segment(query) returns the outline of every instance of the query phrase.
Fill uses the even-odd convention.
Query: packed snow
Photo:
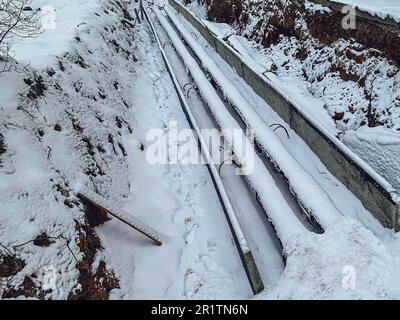
[[[361,128],[355,131],[347,131],[343,137],[344,142],[381,175],[391,182],[396,189],[400,190],[400,139],[400,135],[392,131],[382,127],[375,128]]]
[[[99,0],[65,0],[61,1],[37,0],[33,0],[29,5],[35,10],[40,9],[39,13],[41,26],[41,32],[36,38],[21,38],[17,39],[13,47],[15,58],[19,61],[25,63],[30,63],[31,66],[39,69],[52,64],[57,60],[57,56],[60,56],[69,50],[74,39],[76,32],[86,27],[88,22],[88,16],[93,15],[95,10],[99,8]]]
[[[400,271],[400,259],[399,255],[400,243],[400,238],[397,234],[392,241],[385,243],[361,224],[352,218],[344,217],[325,231],[324,235],[308,234],[300,236],[292,242],[287,250],[288,258],[285,270],[277,285],[267,290],[256,297],[258,299],[298,299],[302,300],[315,299],[398,299],[400,295],[400,280],[397,275]]]

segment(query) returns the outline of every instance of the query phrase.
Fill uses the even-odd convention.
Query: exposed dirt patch
[[[43,233],[39,235],[34,239],[33,243],[35,246],[44,247],[49,247],[53,242],[54,244],[54,240],[53,240],[45,233]]]
[[[335,41],[339,38],[348,39],[346,40],[353,39],[368,48],[374,48],[380,51],[381,54],[394,62],[399,68],[400,64],[400,41],[400,35],[399,31],[392,27],[368,20],[358,18],[356,22],[356,29],[351,29],[345,30],[342,26],[343,15],[333,10],[331,13],[315,14],[309,12],[305,15],[308,28],[313,36],[318,39],[323,43],[329,44]]]
[[[0,132],[0,157],[3,154],[7,151],[4,139],[4,137]],[[1,164],[1,160],[0,162]]]
[[[39,289],[39,286],[37,286],[31,277],[25,277],[23,282],[18,288],[11,286],[6,282],[4,283],[5,285],[1,298],[6,299],[19,297],[19,296],[43,298],[45,293]],[[0,279],[9,279],[14,276],[22,270],[26,265],[24,261],[17,257],[12,255],[7,255],[3,256],[0,256]]]
[[[302,31],[301,24],[296,24],[300,19],[304,19],[311,36],[328,45],[340,38],[348,40],[354,40],[368,48],[373,48],[379,50],[381,55],[391,59],[398,66],[400,66],[400,33],[398,29],[387,25],[357,17],[356,24],[356,29],[344,29],[342,26],[344,15],[336,11],[326,12],[314,12],[305,8],[304,0],[282,0],[266,1],[262,4],[249,1],[229,0],[200,0],[199,3],[207,5],[209,19],[219,22],[223,22],[231,24],[236,23],[242,28],[247,26],[249,15],[259,16],[261,11],[263,14],[256,29],[264,29],[261,35],[264,38],[262,43],[266,46],[276,43],[279,39],[279,35],[290,36],[295,36],[299,38],[307,37],[308,35]],[[193,1],[187,0],[187,4]],[[259,9],[261,4],[262,10]]]
[[[206,5],[208,9],[208,18],[213,21],[221,22],[230,24],[239,22],[240,18],[243,13],[243,7],[242,2],[244,1],[238,0],[227,0],[223,1],[205,0],[198,0],[202,5]],[[185,5],[194,2],[191,0],[184,0]]]
[[[39,287],[34,281],[32,277],[25,277],[23,282],[22,285],[17,288],[13,287],[10,287],[5,290],[2,297],[3,299],[7,299],[16,298],[20,296],[29,297],[34,297],[40,299],[44,299],[44,297],[46,293],[42,290],[39,289]]]
[[[202,0],[203,4],[205,3],[209,9],[209,17],[211,20],[231,24],[235,22],[239,22],[240,17],[243,11],[242,0],[230,0],[222,1],[206,0]]]
[[[101,244],[100,240],[92,228],[87,224],[81,224],[76,221],[76,229],[79,235],[79,248],[84,254],[84,259],[77,264],[77,268],[79,271],[79,276],[78,281],[79,285],[77,289],[73,290],[68,297],[69,300],[104,300],[108,299],[109,292],[113,289],[119,288],[119,283],[112,272],[108,271],[104,261],[100,262],[95,272],[92,272],[92,266],[95,259],[96,252],[101,249]]]
[[[0,278],[7,278],[13,276],[23,269],[25,266],[25,262],[23,261],[17,257],[10,255],[3,255],[5,256],[0,256]]]
[[[40,97],[44,96],[44,93],[47,88],[46,87],[42,76],[36,74],[31,78],[24,79],[24,82],[30,87],[29,91],[27,95],[30,99],[34,100],[39,98]]]
[[[99,208],[83,198],[80,198],[80,200],[84,205],[84,211],[90,227],[96,227],[103,224],[108,221],[110,220],[106,211]]]

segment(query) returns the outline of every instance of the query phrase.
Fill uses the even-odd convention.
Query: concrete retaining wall
[[[343,144],[337,139],[330,137],[297,107],[295,103],[286,97],[263,77],[242,61],[239,55],[223,41],[219,39],[200,21],[183,6],[174,0],[169,0],[171,6],[184,16],[204,37],[226,62],[230,64],[252,89],[270,105],[280,116],[308,145],[318,156],[332,174],[338,178],[343,184],[359,198],[367,209],[386,227],[400,231],[400,205],[393,200],[391,194],[369,173],[360,165],[359,160],[344,151]]]

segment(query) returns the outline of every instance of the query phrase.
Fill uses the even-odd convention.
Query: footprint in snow
[[[202,208],[198,205],[197,204],[193,204],[192,203],[191,208],[194,214],[198,217],[202,217],[204,216],[204,212]]]
[[[184,285],[184,294],[187,299],[190,299],[194,297],[198,292],[202,286],[202,284],[201,280],[198,275],[197,275],[193,269],[188,269],[185,274]]]
[[[172,216],[172,221],[174,225],[179,225],[181,224],[183,219],[186,215],[186,208],[182,206],[180,206],[174,210],[174,214]]]
[[[211,254],[215,253],[217,248],[217,243],[216,239],[212,239],[208,240],[207,244],[208,250],[210,253]]]
[[[12,155],[7,155],[9,156],[4,156],[0,162],[0,173],[3,173],[7,175],[11,175],[15,173],[16,171],[16,167],[15,169],[13,158],[12,160]]]
[[[191,243],[195,240],[195,236],[199,227],[194,218],[190,217],[189,217],[185,219],[185,228],[186,230],[183,239],[184,239],[186,244],[190,244]]]
[[[207,255],[205,255],[201,257],[201,261],[202,261],[206,269],[212,272],[216,272],[221,270],[218,269],[220,269],[219,265],[212,259]]]

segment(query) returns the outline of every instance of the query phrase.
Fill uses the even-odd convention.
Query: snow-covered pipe
[[[164,8],[166,13],[186,42],[191,48],[201,62],[203,67],[210,73],[221,89],[226,97],[248,126],[253,129],[258,143],[274,163],[285,176],[289,183],[291,190],[307,213],[313,216],[321,226],[325,228],[331,224],[343,214],[341,213],[326,193],[313,177],[303,169],[297,161],[288,151],[275,134],[246,100],[218,66],[179,20],[175,13],[168,8]]]
[[[251,173],[246,177],[249,183],[259,196],[259,200],[275,228],[277,235],[281,241],[284,248],[291,237],[301,233],[309,232],[293,212],[281,191],[276,185],[274,180],[265,167],[262,161],[257,154],[254,154],[254,168]],[[177,52],[182,59],[188,71],[194,80],[204,101],[206,102],[212,113],[220,128],[225,128],[242,132],[242,139],[234,139],[228,134],[224,135],[227,142],[234,150],[241,150],[242,146],[238,145],[240,140],[240,144],[247,138],[238,122],[233,118],[220,98],[214,87],[210,84],[207,78],[196,61],[191,55],[175,31],[166,18],[158,9],[153,9],[172,42]],[[246,173],[246,161],[238,151],[236,154],[238,162],[244,167],[243,169]]]
[[[240,255],[254,293],[257,294],[264,290],[264,286],[252,253],[249,245],[229,197],[209,150],[207,144],[188,103],[184,93],[173,70],[153,23],[145,10],[144,12],[147,20],[156,39],[168,71],[172,80],[180,101],[191,127],[195,130],[205,162],[207,163],[216,188],[227,216],[229,222],[233,231],[235,240],[239,246]]]

